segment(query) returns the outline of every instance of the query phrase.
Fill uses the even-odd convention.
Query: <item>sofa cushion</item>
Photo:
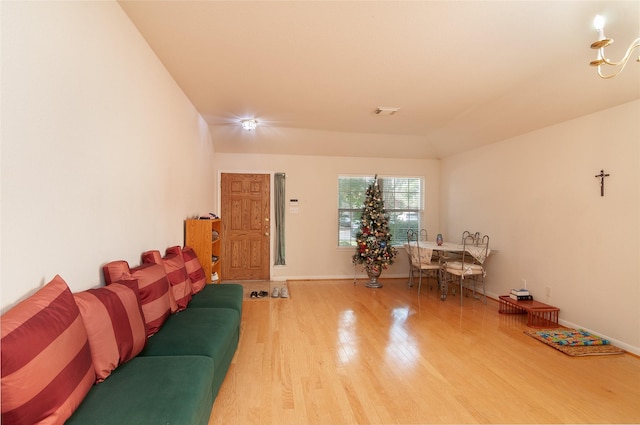
[[[169,251],[173,248],[169,248],[165,257],[161,257],[160,252],[156,250],[144,252],[141,259],[145,263],[154,263],[163,265],[171,286],[172,293],[177,304],[177,311],[184,310],[191,299],[192,293],[191,284],[182,258],[181,251],[175,252]],[[176,248],[180,251],[180,247],[174,247]]]
[[[142,351],[146,342],[146,327],[141,307],[138,285],[138,281],[120,281],[102,288],[88,290],[74,294],[75,299],[81,313],[87,331],[97,382],[104,381],[114,369],[134,357]]]
[[[219,284],[212,284],[206,285],[202,291],[194,295],[189,305],[189,308],[216,308],[220,307],[227,308],[232,308],[238,311],[241,318],[242,314],[243,288],[241,284],[224,283]]]
[[[114,261],[108,263],[103,266],[103,271],[107,285],[120,280],[137,280],[140,293],[141,303],[147,329],[147,336],[155,334],[170,315],[172,311],[172,306],[175,306],[175,300],[170,294],[170,285],[163,266],[159,264],[147,263],[131,269],[126,261]]]
[[[33,424],[37,423],[62,424],[74,411],[89,391],[95,380],[95,373],[92,365],[90,348],[86,332],[80,312],[66,283],[60,276],[56,276],[40,290],[5,313],[1,318],[1,400],[2,424]]]
[[[188,355],[204,355],[214,359],[214,364],[216,368],[226,347],[236,345],[239,338],[239,315],[236,310],[224,308],[209,309],[201,308],[195,309],[190,308],[171,316],[164,325],[162,331],[149,339],[145,348],[141,354],[145,356]]]
[[[107,380],[94,386],[72,417],[67,421],[66,425],[113,425],[136,424],[207,425],[214,400],[211,384],[214,378],[214,366],[211,358],[201,356],[177,357],[156,357],[137,357],[117,368]]]
[[[240,316],[236,310],[225,308],[189,308],[171,316],[164,325],[162,331],[150,338],[140,356],[169,356],[202,355],[212,358],[216,372],[212,386],[215,396],[220,388],[238,345],[240,326]]]
[[[190,246],[185,246],[181,251],[185,263],[185,267],[191,282],[192,291],[193,295],[199,293],[206,286],[206,275],[194,250]]]

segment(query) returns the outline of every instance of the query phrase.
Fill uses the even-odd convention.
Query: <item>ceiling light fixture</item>
[[[398,112],[400,108],[396,107],[379,107],[375,110],[375,114],[380,115],[393,115],[397,112]]]
[[[252,131],[252,130],[256,129],[258,122],[254,119],[246,119],[241,121],[242,128],[248,131]]]
[[[614,42],[614,40],[604,36],[604,28],[605,20],[603,16],[597,15],[594,19],[593,24],[598,34],[598,41],[591,44],[591,48],[598,50],[596,60],[590,62],[590,66],[597,66],[598,74],[602,79],[609,79],[618,75],[624,68],[632,54],[633,50],[640,47],[640,37],[636,38],[631,44],[627,50],[623,58],[619,61],[612,61],[605,57],[604,48],[608,46]],[[608,65],[617,68],[612,74],[605,75],[602,71],[602,65]],[[636,61],[640,62],[640,54]]]

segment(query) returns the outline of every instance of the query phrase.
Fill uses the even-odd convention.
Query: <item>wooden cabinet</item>
[[[222,246],[220,238],[222,233],[222,224],[221,219],[187,219],[185,226],[185,245],[190,246],[195,251],[204,270],[207,282],[220,283],[222,279],[221,270],[221,259]]]

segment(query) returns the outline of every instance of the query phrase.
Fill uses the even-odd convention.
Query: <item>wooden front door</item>
[[[223,272],[224,280],[270,280],[270,274],[270,178],[269,174],[240,174],[222,173],[221,178],[221,215],[223,226],[222,242],[223,256]]]

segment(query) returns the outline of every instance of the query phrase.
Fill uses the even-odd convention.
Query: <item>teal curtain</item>
[[[285,227],[286,185],[286,177],[285,173],[276,173],[274,177],[274,184],[275,188],[274,192],[275,214],[275,265],[285,265]]]

